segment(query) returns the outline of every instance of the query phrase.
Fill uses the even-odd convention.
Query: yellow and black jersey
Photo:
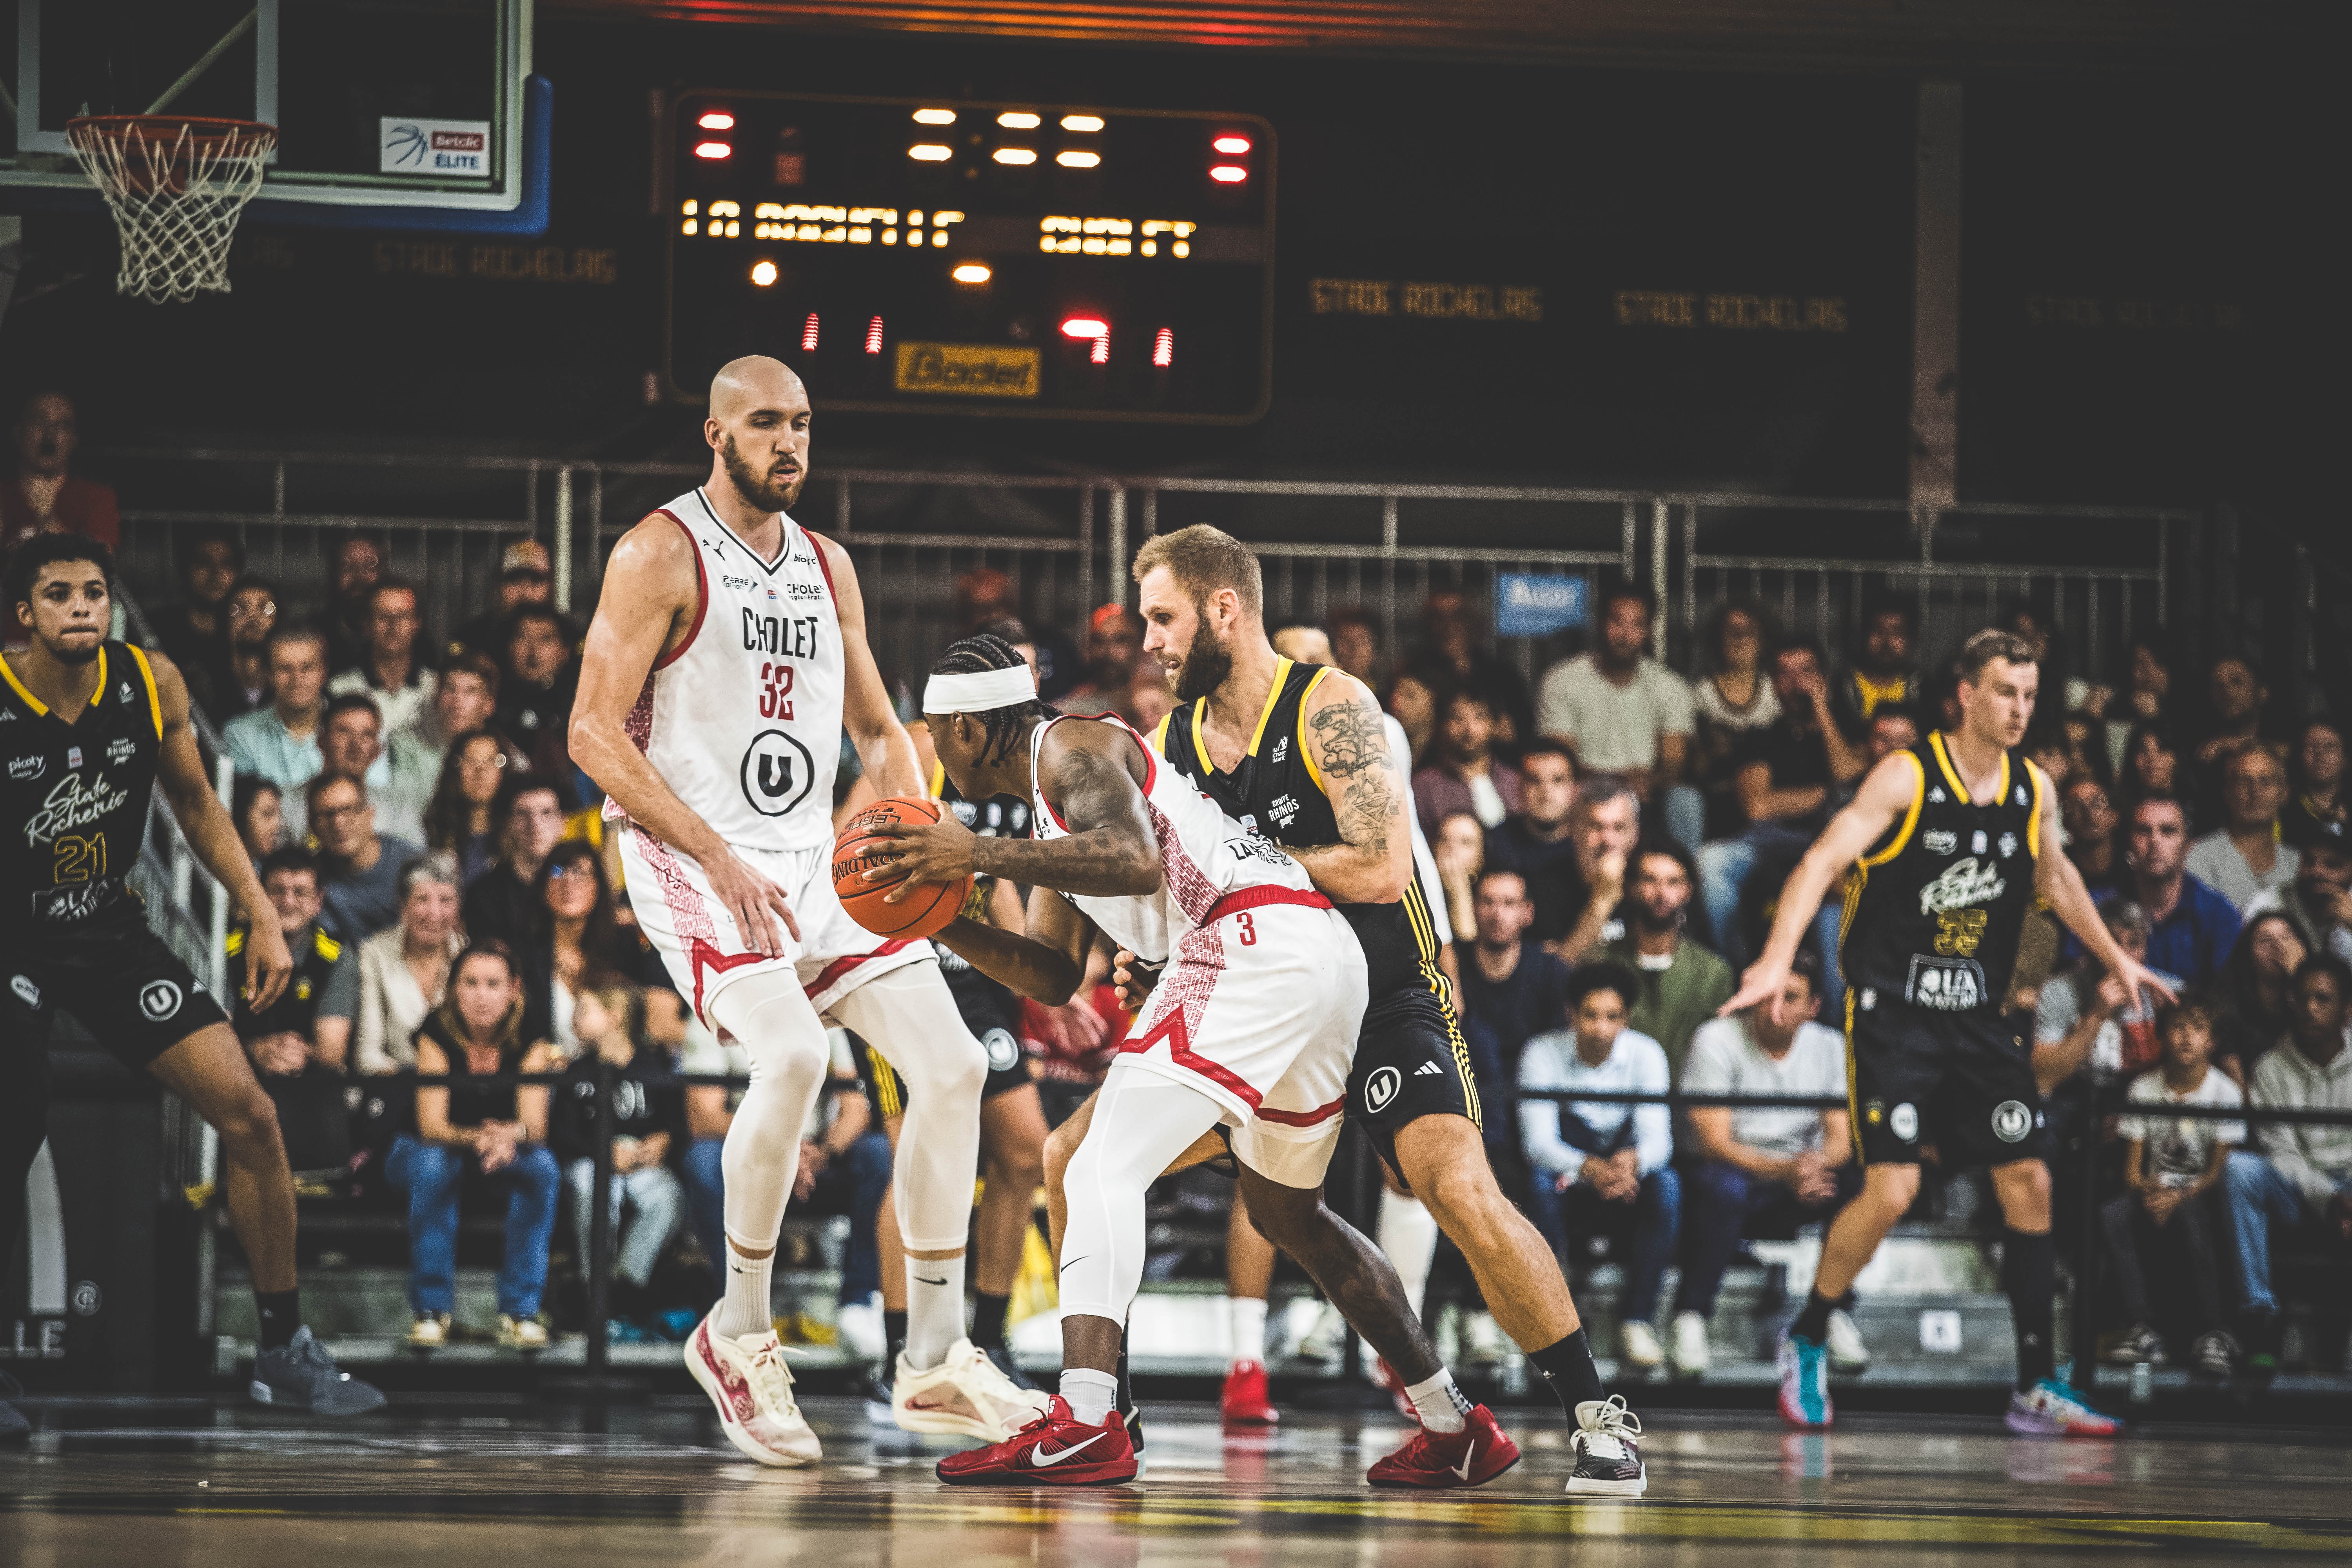
[[[121,642],[106,641],[96,654],[97,687],[85,708],[68,723],[31,693],[4,659],[0,659],[0,761],[6,775],[0,791],[0,931],[69,931],[125,915],[144,919],[126,879],[138,862],[157,772],[163,721],[153,674],[143,651]]]
[[[1219,772],[1211,762],[1203,735],[1205,699],[1172,711],[1151,737],[1154,751],[1238,821],[1286,846],[1316,848],[1342,841],[1325,780],[1317,764],[1306,721],[1306,700],[1331,669],[1280,658],[1275,681],[1246,752],[1232,773]],[[1408,882],[1403,899],[1389,904],[1338,904],[1363,946],[1372,1003],[1402,989],[1433,991],[1450,1004],[1447,986],[1436,964],[1439,943],[1417,877]]]
[[[1939,731],[1906,752],[1915,773],[1910,807],[1895,827],[1859,859],[1848,881],[1840,958],[1847,987],[1930,1011],[1954,1013],[2000,1009],[2007,994],[2025,919],[2034,901],[2044,778],[2018,749],[2004,752],[1995,795],[1984,805],[1972,801]]]

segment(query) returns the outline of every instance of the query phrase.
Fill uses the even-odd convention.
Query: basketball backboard
[[[530,0],[0,0],[0,16],[13,5],[15,24],[0,33],[0,211],[78,204],[95,195],[67,148],[66,121],[81,115],[172,113],[257,121],[278,126],[278,137],[253,216],[268,220],[355,226],[537,229],[543,225],[549,89],[530,78]]]

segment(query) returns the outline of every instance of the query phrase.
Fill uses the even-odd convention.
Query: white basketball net
[[[262,184],[265,163],[275,144],[277,131],[268,125],[215,121],[200,126],[165,119],[78,120],[68,126],[68,142],[83,170],[105,196],[118,231],[121,252],[117,290],[155,303],[193,300],[201,291],[227,292],[229,248],[239,215]]]

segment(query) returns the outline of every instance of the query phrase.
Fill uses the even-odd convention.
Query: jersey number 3
[[[1255,945],[1258,940],[1254,922],[1254,915],[1248,911],[1242,911],[1234,916],[1238,931],[1238,943],[1244,946]]]
[[[794,669],[790,664],[763,662],[761,673],[762,686],[759,710],[761,718],[791,721],[794,715],[790,697],[793,686]]]

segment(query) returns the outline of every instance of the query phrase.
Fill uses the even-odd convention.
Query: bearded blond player
[[[796,1405],[771,1316],[770,1272],[804,1124],[828,1073],[827,1016],[876,1046],[908,1085],[908,1112],[896,1158],[893,1193],[907,1258],[908,1338],[896,1367],[894,1415],[902,1428],[999,1441],[1043,1411],[1045,1395],[1016,1388],[963,1334],[964,1242],[976,1162],[986,1050],[962,1023],[929,942],[881,939],[856,926],[841,908],[829,879],[833,776],[845,728],[882,795],[923,795],[914,751],[891,706],[866,641],[862,595],[847,552],[788,517],[805,479],[812,410],[800,378],[773,358],[734,360],[713,381],[704,434],[714,454],[709,480],[642,520],[614,548],[587,642],[570,737],[572,757],[606,790],[636,920],[699,1016],[749,1048],[752,1079],[723,1145],[728,1289],[687,1344],[688,1367],[712,1397],[730,1441],[751,1458],[778,1467],[814,1463],[820,1445]]]

